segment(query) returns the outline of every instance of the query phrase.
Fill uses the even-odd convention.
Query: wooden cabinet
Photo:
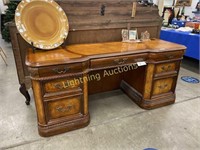
[[[37,113],[38,118],[38,122],[39,132],[41,136],[49,136],[53,135],[74,129],[86,126],[89,122],[88,101],[87,82],[83,81],[82,83],[79,79],[83,79],[84,75],[82,71],[82,75],[78,75],[74,74],[73,76],[67,76],[63,78],[60,74],[56,76],[45,76],[42,74],[37,74],[39,69],[34,68],[31,75],[34,95]],[[30,66],[30,70],[32,69]],[[33,72],[37,72],[34,74]]]

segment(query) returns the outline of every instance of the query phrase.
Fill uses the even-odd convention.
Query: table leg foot
[[[20,88],[19,89],[20,93],[23,94],[26,99],[25,103],[27,104],[25,105],[30,105],[30,96],[27,90],[26,89],[25,84],[21,84]]]

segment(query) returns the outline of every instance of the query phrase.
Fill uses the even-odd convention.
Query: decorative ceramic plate
[[[53,49],[59,46],[63,43],[66,38],[68,34],[69,28],[68,20],[66,15],[62,8],[55,2],[52,0],[22,0],[19,4],[16,10],[15,15],[15,22],[18,30],[21,35],[29,44],[33,44],[34,47],[42,49]]]

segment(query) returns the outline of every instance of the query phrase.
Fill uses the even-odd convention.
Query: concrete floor
[[[43,138],[38,135],[37,128],[37,120],[33,97],[31,89],[30,92],[32,100],[30,106],[26,106],[24,102],[25,100],[18,90],[19,86],[11,45],[0,40],[1,47],[5,50],[7,55],[8,67],[6,67],[2,59],[0,57],[0,149],[31,150],[41,150],[46,149],[51,150],[91,150],[142,150],[146,148],[153,148],[161,150],[200,150],[200,84],[191,84],[184,82],[179,78],[182,76],[191,76],[199,78],[199,74],[195,73],[184,68],[181,68],[176,91],[177,96],[175,104],[152,110],[144,110],[140,108],[135,104],[124,94],[120,90],[94,95],[90,97],[89,105],[91,117],[91,123],[87,127],[48,138]]]

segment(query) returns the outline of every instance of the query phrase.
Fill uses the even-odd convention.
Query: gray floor
[[[161,150],[200,150],[200,84],[191,84],[184,82],[179,78],[176,93],[177,94],[176,103],[172,105],[148,111],[140,108],[135,104],[124,94],[120,90],[91,96],[89,104],[90,106],[91,122],[88,127],[48,138],[43,138],[38,135],[37,128],[37,121],[34,103],[32,99],[30,106],[26,106],[24,102],[24,97],[18,92],[19,85],[13,56],[10,44],[5,43],[0,39],[0,44],[7,54],[8,67],[6,67],[2,59],[0,57],[0,149],[13,149],[20,150],[29,149],[38,150],[42,149],[84,150],[142,150],[146,148],[155,148]],[[193,72],[181,67],[180,76],[191,76],[199,78],[199,74]],[[33,98],[32,92],[30,89],[31,97]]]

